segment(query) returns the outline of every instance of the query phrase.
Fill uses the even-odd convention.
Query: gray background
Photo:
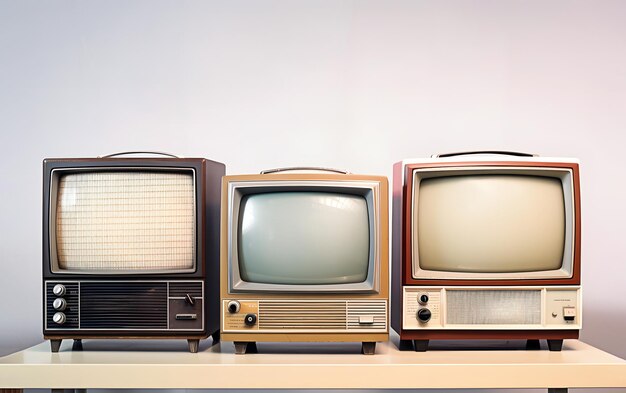
[[[391,175],[392,164],[400,159],[466,149],[499,148],[527,151],[549,156],[575,156],[582,160],[584,326],[581,339],[619,356],[626,357],[626,296],[623,230],[626,219],[623,150],[626,146],[626,2],[618,1],[144,1],[0,1],[0,183],[2,199],[0,206],[0,355],[41,341],[41,160],[46,157],[90,157],[123,150],[147,149],[164,150],[187,156],[202,156],[226,163],[228,174],[255,172],[265,168],[301,164],[347,168],[353,172]]]

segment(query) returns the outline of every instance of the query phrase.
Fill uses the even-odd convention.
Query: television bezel
[[[402,237],[403,277],[405,285],[553,285],[580,285],[580,192],[579,169],[577,161],[564,159],[533,158],[511,161],[493,160],[461,161],[457,159],[446,159],[439,158],[418,162],[403,162],[402,187]],[[564,252],[565,266],[560,269],[552,271],[510,273],[506,274],[496,273],[484,273],[436,272],[419,269],[419,257],[416,261],[417,247],[413,243],[414,224],[416,219],[414,204],[415,199],[416,175],[428,173],[440,173],[444,176],[453,172],[457,173],[487,170],[492,173],[542,173],[561,174],[562,185],[569,181],[568,191],[564,191],[564,199],[571,190],[571,203],[565,200],[566,208],[566,220],[571,220],[571,229],[566,235],[566,242],[564,246],[572,253]],[[572,216],[568,218],[567,204]]]
[[[64,277],[85,278],[121,277],[126,278],[137,277],[142,279],[171,277],[182,278],[203,278],[205,274],[205,261],[206,243],[204,227],[207,219],[206,192],[206,159],[196,158],[89,158],[80,159],[46,159],[43,163],[43,263],[43,273],[44,279]],[[60,175],[72,173],[106,171],[126,171],[175,171],[183,173],[193,171],[194,182],[196,226],[194,265],[193,269],[177,270],[127,270],[123,271],[105,270],[69,270],[59,269],[57,257],[54,253],[57,249],[52,243],[56,238],[54,234],[54,221],[56,205],[52,204],[55,199],[54,194]]]
[[[322,175],[302,174],[269,174],[247,177],[246,175],[225,177],[223,183],[224,198],[223,203],[223,226],[224,224],[222,239],[222,255],[226,250],[227,284],[227,293],[232,294],[286,294],[290,293],[339,294],[377,294],[382,292],[381,274],[383,262],[388,260],[381,254],[388,248],[382,245],[386,238],[380,229],[388,223],[381,220],[388,216],[382,210],[385,205],[382,193],[387,192],[387,185],[383,181],[384,177],[326,174]],[[368,263],[368,273],[365,281],[358,283],[344,284],[294,285],[245,282],[239,274],[239,263],[236,246],[239,217],[239,203],[244,196],[256,193],[291,191],[310,191],[337,192],[342,190],[350,194],[364,196],[367,202],[370,228],[370,259]],[[224,203],[228,204],[224,211]]]

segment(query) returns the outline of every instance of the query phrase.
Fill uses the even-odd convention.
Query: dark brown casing
[[[208,337],[212,333],[215,339],[219,339],[219,317],[220,313],[219,292],[219,241],[221,177],[226,173],[224,164],[201,158],[78,158],[74,159],[44,159],[43,164],[43,247],[42,251],[43,263],[43,328],[44,338],[52,340],[94,338],[152,338],[165,339],[170,338],[196,340]],[[138,274],[92,274],[53,272],[51,268],[52,257],[50,243],[50,212],[52,171],[57,169],[69,174],[74,170],[128,170],[156,170],[160,168],[169,169],[193,170],[195,174],[196,206],[196,258],[195,271],[180,273]],[[204,329],[198,330],[201,321],[193,322],[188,325],[194,327],[194,331],[179,330],[175,331],[130,329],[79,329],[67,330],[46,328],[46,281],[77,281],[83,283],[128,283],[128,286],[146,281],[162,287],[165,282],[175,283],[179,286],[191,281],[203,283],[204,296],[201,302],[189,307],[190,311],[197,312],[200,308],[204,324]],[[180,307],[177,302],[170,299],[170,307]],[[185,324],[179,321],[173,323],[174,329]]]

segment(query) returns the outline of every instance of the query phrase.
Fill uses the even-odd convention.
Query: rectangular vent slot
[[[111,282],[82,282],[80,289],[80,301],[81,315],[80,328],[85,329],[107,329],[142,330],[167,329],[168,316],[167,311],[168,303],[166,282],[124,282],[117,283]]]
[[[322,330],[327,329],[331,330],[346,329],[346,301],[297,302],[273,301],[259,301],[259,329],[273,330],[288,329],[307,329]]]
[[[447,290],[446,294],[447,310],[447,325],[499,325],[520,324],[525,325],[541,323],[541,290]]]
[[[348,329],[357,329],[361,330],[378,329],[387,329],[387,306],[385,301],[348,301]],[[373,323],[365,323],[367,324],[359,323],[362,317],[369,319],[370,316],[373,317]]]
[[[169,297],[186,297],[187,293],[193,297],[202,298],[202,282],[169,282]]]

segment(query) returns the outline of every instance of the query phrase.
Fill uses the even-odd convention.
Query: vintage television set
[[[266,171],[258,175],[224,176],[222,186],[221,269],[222,339],[235,342],[236,354],[257,351],[256,342],[362,342],[361,353],[374,354],[376,342],[388,340],[389,281],[388,244],[388,181],[386,177],[350,174],[346,172],[308,168],[291,168]]]
[[[189,158],[142,156],[118,157],[129,153],[123,153],[99,158],[45,159],[43,165],[43,336],[50,341],[52,352],[58,352],[62,339],[74,339],[73,349],[82,349],[82,338],[130,338],[187,339],[190,352],[197,352],[199,340],[212,334],[214,342],[219,341],[219,226],[221,177],[226,173],[224,164],[200,158]]]
[[[430,339],[525,339],[529,349],[539,349],[539,339],[547,339],[549,350],[560,351],[564,339],[578,338],[582,320],[580,276],[581,227],[579,169],[576,159],[544,158],[522,153],[494,151],[445,154],[428,159],[405,160],[394,165],[392,223],[392,326],[400,336],[400,348],[426,352]]]

